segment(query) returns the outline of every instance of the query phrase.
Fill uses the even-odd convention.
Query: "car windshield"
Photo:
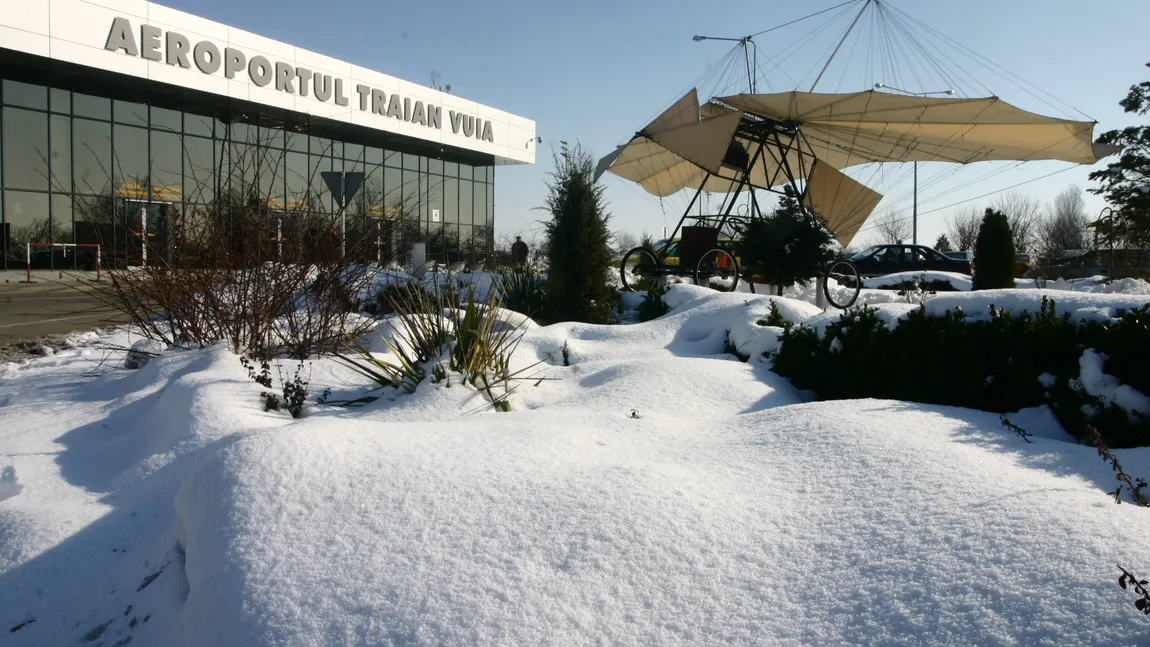
[[[852,260],[861,260],[868,257],[874,253],[882,247],[880,246],[871,246],[856,254],[849,259]]]

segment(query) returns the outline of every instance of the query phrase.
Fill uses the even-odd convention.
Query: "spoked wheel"
[[[838,260],[831,264],[826,274],[823,287],[824,295],[829,303],[838,309],[846,309],[856,302],[861,291],[862,282],[861,277],[856,266],[848,260]],[[831,286],[833,280],[837,285],[838,290],[832,291]]]
[[[697,286],[709,287],[724,292],[732,292],[736,290],[739,279],[739,268],[736,260],[730,252],[721,248],[714,248],[704,253],[700,258],[696,267],[694,279]]]
[[[637,247],[625,253],[620,268],[622,286],[625,291],[635,291],[637,282],[647,279],[654,279],[658,274],[657,269],[658,263],[654,256],[647,250],[641,247]]]

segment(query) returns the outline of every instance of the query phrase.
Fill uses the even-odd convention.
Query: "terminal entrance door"
[[[132,267],[166,264],[171,260],[171,238],[172,220],[175,214],[174,205],[166,202],[126,199],[121,199],[120,204],[119,215],[115,233],[113,254],[117,265]]]

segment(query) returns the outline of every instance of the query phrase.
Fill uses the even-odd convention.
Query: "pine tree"
[[[1133,247],[1144,248],[1150,245],[1150,124],[1109,131],[1099,136],[1098,143],[1121,146],[1118,160],[1109,164],[1106,169],[1091,173],[1089,179],[1100,182],[1100,187],[1089,189],[1093,193],[1104,196],[1117,213],[1118,218],[1101,224],[1099,231],[1103,238],[1119,247]],[[1133,86],[1120,104],[1126,112],[1143,116],[1150,113],[1150,80]]]
[[[983,217],[975,247],[975,273],[973,279],[973,290],[1008,288],[1013,288],[1015,251],[1012,234],[1007,216],[1001,212],[988,208]]]
[[[947,235],[944,233],[939,236],[934,245],[934,249],[940,252],[949,252],[953,250]]]
[[[572,147],[562,141],[560,155],[554,157],[556,170],[549,175],[553,179],[547,185],[549,193],[544,207],[553,217],[546,225],[549,265],[547,283],[547,313],[549,322],[575,321],[591,323],[605,323],[610,320],[613,291],[607,282],[612,256],[610,245],[611,237],[602,186],[595,185],[593,178],[594,164],[590,155],[578,145]]]
[[[764,282],[774,286],[778,290],[815,277],[820,274],[833,256],[830,246],[833,236],[816,216],[802,208],[792,190],[787,187],[774,212],[765,218],[753,220],[749,223],[739,248],[739,255],[743,265],[757,269]]]

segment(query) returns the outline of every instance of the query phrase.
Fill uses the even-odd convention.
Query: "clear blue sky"
[[[537,232],[552,152],[560,140],[577,141],[599,158],[624,141],[728,53],[730,42],[692,42],[692,35],[737,36],[760,31],[838,4],[836,0],[802,2],[731,0],[721,3],[617,0],[558,3],[518,0],[472,3],[447,0],[433,3],[355,0],[321,3],[310,0],[160,0],[163,4],[415,82],[429,83],[432,69],[461,96],[535,120],[542,141],[536,166],[501,167],[497,174],[496,235]],[[917,0],[883,0],[1099,122],[1096,132],[1135,123],[1117,104],[1132,84],[1150,78],[1149,2],[1145,0]],[[920,240],[931,244],[954,209],[948,205],[1068,168],[1063,163],[1033,163],[1024,165],[980,164],[956,169],[933,164],[920,167]],[[819,91],[855,91],[894,79],[911,91],[943,90],[943,80],[895,30],[899,72],[884,70],[881,23],[863,20],[820,85]],[[677,221],[687,199],[657,200],[610,174],[604,178],[614,229],[657,234]],[[1044,96],[1041,101],[1022,87],[991,72],[933,35],[923,40],[956,80],[966,71],[995,94],[1026,109],[1061,117],[1086,118]],[[759,91],[809,89],[818,65],[851,20],[844,14],[759,81]],[[836,11],[756,38],[761,70],[769,70],[782,49],[840,13]],[[908,169],[887,166],[874,187],[887,196],[876,214],[892,208],[910,213]],[[1070,183],[1087,188],[1088,167],[1076,167],[1015,189],[1046,203]],[[741,92],[746,72],[734,68],[729,76],[712,73],[699,86]],[[971,82],[954,83],[968,97],[987,93]],[[1104,205],[1100,198],[1087,193],[1088,209],[1095,215]],[[961,205],[983,207],[997,195]],[[855,243],[865,242],[874,233],[863,231]]]

